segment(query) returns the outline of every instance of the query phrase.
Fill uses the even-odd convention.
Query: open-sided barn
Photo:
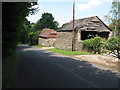
[[[74,30],[75,28],[74,39],[75,50],[82,50],[82,42],[83,40],[91,38],[92,36],[96,36],[97,35],[103,38],[108,39],[110,37],[111,33],[111,31],[109,27],[97,16],[91,16],[93,17],[81,18],[83,19],[78,19],[74,21],[75,23],[74,22],[75,27]],[[72,50],[72,27],[73,21],[71,21],[69,22],[59,29],[57,31],[57,35],[56,42],[54,47],[59,49],[63,49]]]

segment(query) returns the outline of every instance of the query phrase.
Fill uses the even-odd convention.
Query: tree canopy
[[[31,30],[32,31],[36,31],[41,30],[45,28],[47,28],[54,29],[54,30],[58,29],[58,25],[60,24],[56,21],[54,19],[53,15],[50,13],[43,13],[42,16],[33,27]]]
[[[120,20],[119,19],[120,19],[120,0],[114,0],[112,1],[112,6],[111,6],[111,9],[109,12],[105,17],[107,21],[109,22],[110,25],[110,28],[112,28],[113,32],[120,33],[120,28],[119,28],[119,25],[120,25]],[[114,25],[114,28],[113,28]],[[112,26],[112,27],[111,27]]]
[[[28,43],[29,39],[28,41],[28,35],[29,31],[32,26],[33,25],[29,22],[31,21],[29,21],[25,18],[23,25],[21,29],[20,38],[20,42],[24,44]]]
[[[111,30],[115,31],[115,24],[116,26],[116,27],[117,31],[115,32],[120,33],[120,19],[119,20],[118,18],[117,23],[118,21],[117,26],[115,21],[110,24],[109,23],[109,27],[111,28]]]
[[[30,2],[32,3],[26,2],[3,2],[2,5],[2,60],[3,68],[2,66],[3,71],[2,74],[3,72],[2,88],[10,88],[12,84],[13,80],[14,82],[14,77],[16,69],[17,63],[17,55],[16,50],[21,34],[21,33],[25,32],[26,33],[28,29],[29,25],[29,22],[24,18],[30,14],[34,14],[35,11],[36,13],[36,9],[31,7],[38,4],[35,2]]]
[[[3,61],[4,59],[4,58],[10,56],[16,48],[19,41],[20,35],[21,32],[23,28],[23,24],[25,20],[25,17],[29,15],[29,14],[33,14],[36,10],[35,8],[30,8],[33,6],[38,4],[35,2],[30,2],[32,3],[26,2],[3,2],[2,5],[2,30],[3,28],[2,33],[2,40],[3,38],[2,43],[3,49],[2,51],[3,55]]]

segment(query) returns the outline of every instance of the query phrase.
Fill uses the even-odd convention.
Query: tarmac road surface
[[[19,61],[16,74],[15,80],[13,84],[13,88],[118,88],[118,78],[117,74],[112,72],[108,70],[101,70],[92,66],[91,64],[85,61],[77,60],[71,58],[66,56],[51,52],[52,51],[43,50],[39,48],[33,47],[26,45],[20,45],[17,50],[19,57]]]

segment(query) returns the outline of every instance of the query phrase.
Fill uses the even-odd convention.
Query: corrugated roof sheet
[[[51,30],[46,30],[39,34],[38,36],[43,37],[52,38],[56,38],[57,36],[56,30],[55,32],[53,29],[49,29]]]

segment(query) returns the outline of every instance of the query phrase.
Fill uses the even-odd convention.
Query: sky
[[[55,19],[59,24],[59,26],[62,26],[62,24],[66,23],[72,20],[73,14],[72,15],[73,11],[73,0],[38,0],[38,5],[35,7],[39,7],[39,11],[34,15],[28,15],[30,16],[26,18],[31,22],[34,22],[35,23],[41,18],[42,14],[47,12],[48,13],[52,13],[52,14]],[[107,24],[107,23],[104,17],[109,12],[111,8],[111,4],[112,0],[75,0],[75,19],[85,18],[86,17],[97,16]]]

